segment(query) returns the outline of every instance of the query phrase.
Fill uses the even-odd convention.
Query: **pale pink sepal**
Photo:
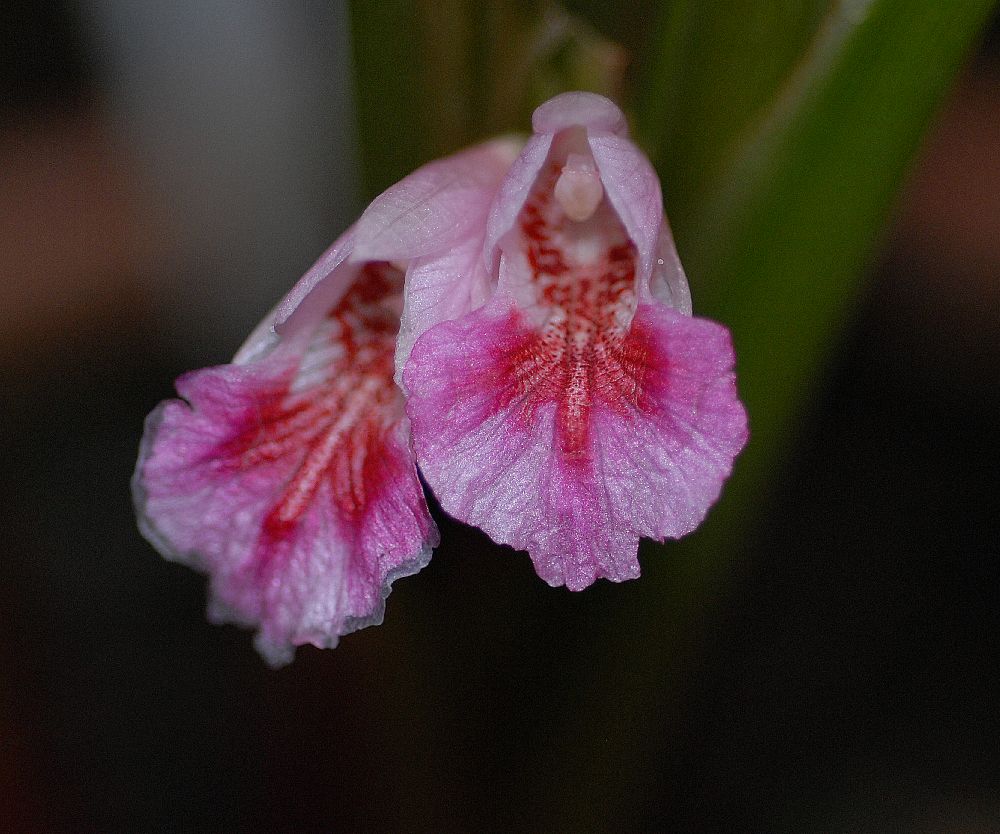
[[[356,260],[405,260],[441,252],[470,235],[481,238],[485,215],[497,187],[520,148],[520,142],[510,139],[500,139],[474,147],[449,157],[426,164],[378,196],[365,211],[357,223],[357,240],[352,258]]]
[[[640,287],[639,297],[642,302],[658,301],[686,315],[692,315],[692,300],[688,281],[677,251],[669,225],[664,221],[661,225],[652,268],[652,273],[648,288]]]
[[[376,199],[358,222],[359,235],[365,238],[361,253],[379,242],[380,251],[397,252],[401,239],[406,241],[409,261],[396,354],[396,383],[403,387],[402,371],[414,342],[433,324],[459,317],[483,303],[493,290],[483,257],[486,216],[499,184],[523,143],[512,139],[499,139],[423,167]]]
[[[284,334],[310,326],[334,307],[353,280],[355,270],[345,263],[352,255],[357,237],[356,225],[350,228],[334,242],[309,270],[300,278],[277,306],[274,316],[273,327],[276,332]]]
[[[600,95],[588,92],[574,91],[560,94],[548,100],[535,110],[532,117],[533,130],[538,134],[554,134],[560,130],[577,126],[584,126],[592,136],[607,135],[628,136],[627,123],[621,110],[610,100]]]
[[[261,320],[234,355],[233,364],[240,365],[255,361],[269,354],[284,339],[307,332],[334,307],[356,276],[357,266],[345,264],[352,251],[354,242],[354,227],[351,227],[330,246],[282,299]]]
[[[640,266],[636,284],[641,288],[649,282],[663,219],[662,196],[658,177],[645,155],[628,139],[615,136],[589,136],[588,141],[608,199],[638,251]]]
[[[487,267],[496,270],[495,254],[497,245],[502,237],[510,232],[520,211],[534,184],[537,176],[548,155],[553,139],[552,133],[532,136],[525,144],[520,154],[510,167],[499,187],[489,212],[484,250]]]

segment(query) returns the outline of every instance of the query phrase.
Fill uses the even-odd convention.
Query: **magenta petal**
[[[134,483],[141,530],[163,555],[211,574],[212,609],[215,619],[260,626],[257,644],[267,659],[275,665],[289,661],[295,645],[335,646],[339,636],[380,619],[392,580],[423,568],[436,541],[401,422],[372,457],[366,483],[374,487],[362,514],[340,513],[331,480],[323,479],[294,525],[284,525],[275,510],[302,460],[297,454],[281,454],[279,447],[288,438],[266,437],[270,417],[286,393],[295,365],[282,357],[247,366],[225,366],[194,372],[178,380],[178,391],[187,401],[166,401],[150,416]],[[249,431],[257,424],[264,436],[250,438]]]
[[[286,387],[295,367],[289,358],[244,367],[224,366],[187,373],[176,381],[179,394],[199,406],[195,409],[182,400],[165,400],[149,415],[133,484],[136,493],[140,529],[165,557],[205,570],[228,551],[244,551],[257,531],[242,529],[228,530],[229,489],[240,492],[240,504],[265,504],[273,482],[281,474],[262,468],[238,487],[218,482],[214,472],[224,469],[216,463],[216,450],[232,436],[234,422],[247,419],[265,402]],[[191,518],[198,518],[200,523],[190,524]]]
[[[640,536],[659,540],[677,538],[694,530],[703,521],[709,507],[717,500],[737,454],[744,448],[748,437],[746,413],[736,391],[732,342],[727,329],[711,320],[688,317],[661,305],[640,305],[629,338],[648,347],[647,370],[640,406],[624,414],[610,408],[595,412],[596,458],[604,462],[603,479],[609,500]]]
[[[358,523],[346,522],[336,511],[336,502],[329,483],[325,483],[297,527],[289,536],[270,536],[267,568],[253,575],[244,572],[245,585],[237,590],[239,601],[248,596],[251,603],[263,591],[261,625],[255,644],[272,664],[290,662],[294,645],[308,643],[324,649],[336,646],[339,636],[383,621],[386,600],[396,579],[414,574],[428,564],[438,537],[428,516],[420,485],[415,473],[407,440],[408,429],[399,423],[377,456],[379,472],[372,476],[380,485]],[[231,588],[221,588],[217,578],[212,584],[216,600],[225,601]]]
[[[579,590],[601,577],[620,582],[638,575],[637,548],[639,537],[675,538],[693,530],[716,499],[746,436],[746,415],[736,395],[728,333],[718,325],[654,305],[639,306],[620,364],[627,378],[607,382],[630,392],[628,396],[595,396],[591,403],[585,438],[580,446],[567,445],[564,427],[566,402],[557,388],[526,387],[525,381],[537,366],[527,366],[539,335],[515,309],[497,304],[430,330],[415,346],[405,373],[417,454],[424,475],[446,511],[481,528],[497,541],[529,552],[541,577],[551,584]]]
[[[417,571],[426,564],[437,538],[417,476],[401,394],[393,383],[393,354],[403,274],[387,264],[342,267],[327,284],[341,283],[344,274],[355,277],[336,305],[306,328],[298,311],[311,307],[315,289],[295,314],[296,327],[268,354],[248,362],[195,371],[177,380],[179,399],[165,402],[149,417],[132,487],[142,531],[164,556],[210,573],[212,618],[258,626],[257,646],[272,665],[289,661],[296,645],[334,646],[339,636],[382,619],[385,598],[394,579]]]
[[[561,94],[535,111],[535,132],[499,189],[489,215],[484,252],[485,280],[473,285],[492,290],[481,309],[430,328],[414,344],[403,374],[418,463],[445,510],[483,529],[497,541],[527,550],[545,581],[578,591],[600,577],[618,581],[638,576],[637,545],[642,536],[663,540],[691,532],[715,500],[746,437],[746,416],[736,394],[728,332],[718,324],[690,318],[690,293],[662,208],[659,180],[646,157],[627,139],[624,118],[613,102],[588,93]],[[434,286],[447,284],[446,277],[434,275]]]

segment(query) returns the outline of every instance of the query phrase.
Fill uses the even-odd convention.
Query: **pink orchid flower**
[[[393,379],[406,267],[427,275],[428,264],[474,245],[481,250],[490,200],[517,150],[506,142],[494,142],[425,166],[382,194],[296,285],[239,350],[232,364],[190,372],[176,381],[181,400],[164,401],[148,418],[133,484],[141,531],[162,555],[210,574],[210,619],[258,627],[256,647],[273,666],[290,661],[298,644],[332,647],[343,634],[381,621],[392,581],[424,568],[438,539],[417,475],[402,396]],[[410,301],[419,308],[409,318],[408,333],[421,331],[421,316],[431,310],[435,321],[468,308],[427,293]]]
[[[461,295],[483,306],[431,327],[414,343],[404,374],[417,459],[425,478],[447,512],[486,531],[495,541],[528,551],[540,576],[550,584],[581,590],[601,576],[618,582],[639,576],[637,553],[639,538],[677,538],[695,529],[716,499],[747,436],[746,414],[736,394],[731,337],[722,325],[691,317],[690,292],[663,214],[659,181],[646,157],[628,140],[624,116],[611,101],[588,93],[567,93],[550,100],[534,112],[532,137],[502,183],[490,211],[483,250],[477,255],[485,276],[451,275]],[[428,293],[427,282],[442,292],[443,275],[412,273],[406,299]]]

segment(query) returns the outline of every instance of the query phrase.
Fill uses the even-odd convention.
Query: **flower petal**
[[[469,234],[480,236],[484,219],[497,186],[520,149],[519,143],[503,138],[425,165],[379,195],[365,211],[356,226],[357,234],[353,260],[406,260],[442,251]]]
[[[624,119],[611,101],[579,93],[560,97],[535,111],[536,130],[499,191],[490,215],[484,261],[494,291],[482,309],[431,328],[415,342],[404,374],[418,463],[445,510],[482,528],[496,540],[528,551],[545,581],[578,591],[600,577],[618,581],[638,576],[637,546],[641,536],[663,539],[689,533],[706,514],[746,437],[746,416],[736,396],[729,336],[722,326],[690,318],[690,293],[663,215],[659,182],[648,160],[624,135]]]
[[[314,325],[332,308],[354,280],[357,268],[343,265],[353,249],[353,227],[328,248],[312,267],[300,279],[286,295],[257,325],[235,354],[233,364],[246,364],[264,357],[276,347],[283,336],[287,338],[292,332],[305,330]]]
[[[627,136],[628,132],[627,123],[621,110],[610,100],[597,94],[586,92],[568,92],[556,96],[539,106],[533,113],[532,124],[534,131],[538,134],[553,134],[563,129],[579,126],[586,128],[591,135],[608,135]]]
[[[356,277],[334,308],[308,329],[298,325],[269,354],[254,361],[196,371],[178,379],[179,400],[166,401],[149,418],[133,485],[142,531],[164,556],[211,573],[212,616],[259,627],[258,646],[270,663],[286,662],[297,644],[335,645],[340,635],[381,619],[389,586],[396,577],[415,572],[427,563],[436,535],[415,469],[401,394],[392,381],[395,332],[398,320],[402,274],[387,264],[343,265],[342,272]],[[331,282],[344,280],[338,269]]]
[[[427,329],[440,322],[458,318],[480,305],[490,292],[489,279],[482,257],[483,240],[480,236],[470,238],[457,244],[443,255],[417,259],[411,265],[407,273],[404,295],[404,303],[396,349],[396,383],[403,387],[402,373],[414,343]]]
[[[536,110],[532,120],[536,133],[526,144],[501,185],[491,208],[485,248],[487,266],[494,264],[494,251],[502,238],[511,231],[543,167],[551,156],[553,143],[561,133],[578,129],[586,131],[587,143],[600,173],[605,193],[639,254],[638,278],[640,291],[648,285],[663,224],[662,196],[658,176],[645,156],[628,138],[624,116],[616,105],[604,97],[589,93],[565,93],[550,100]]]
[[[675,538],[693,530],[716,498],[746,435],[746,415],[736,396],[729,339],[724,327],[656,305],[640,305],[617,366],[621,378],[600,381],[590,408],[589,430],[581,448],[568,448],[560,423],[566,403],[557,387],[542,391],[524,383],[535,368],[525,366],[540,336],[517,309],[498,302],[456,321],[444,323],[429,331],[416,343],[404,376],[411,393],[407,408],[413,424],[417,455],[426,478],[446,511],[480,527],[496,540],[530,552],[539,575],[549,583],[579,590],[601,576],[618,582],[639,575],[636,551],[639,537]]]
[[[501,238],[511,230],[521,209],[531,190],[540,171],[548,156],[553,137],[547,134],[534,136],[528,140],[517,159],[510,167],[497,192],[489,213],[484,251],[487,267],[495,267],[495,249]]]
[[[692,303],[689,285],[675,245],[669,225],[665,221],[661,224],[656,251],[656,259],[653,265],[648,291],[644,291],[640,286],[640,299],[644,301],[656,300],[686,315],[692,315]]]
[[[286,334],[297,328],[306,328],[324,316],[333,308],[350,286],[356,274],[355,270],[344,265],[351,256],[355,245],[356,227],[351,227],[338,239],[296,283],[278,305],[274,314],[274,330],[279,334]],[[238,353],[236,361],[245,361],[244,356],[259,355],[257,351],[249,351],[248,347],[253,341],[253,334]],[[307,297],[310,303],[305,304]]]
[[[658,177],[645,155],[628,140],[615,136],[589,137],[589,144],[608,198],[639,255],[638,279],[640,287],[648,282],[654,260],[663,219],[662,198]]]

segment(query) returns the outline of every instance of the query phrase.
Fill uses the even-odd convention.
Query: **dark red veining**
[[[259,396],[235,434],[217,450],[218,459],[226,466],[250,474],[255,468],[275,463],[286,479],[279,496],[265,518],[262,533],[271,540],[285,538],[297,525],[325,484],[341,520],[357,523],[388,472],[382,459],[387,435],[402,413],[401,397],[393,380],[395,339],[398,328],[403,272],[385,263],[369,263],[359,271],[357,279],[317,331],[297,370],[284,384]]]
[[[536,303],[544,312],[545,320],[540,329],[526,329],[513,350],[505,351],[503,375],[512,383],[506,392],[506,404],[518,398],[529,411],[546,402],[556,402],[556,429],[559,446],[567,461],[584,462],[589,459],[589,433],[594,405],[602,404],[623,412],[642,405],[650,357],[649,341],[630,329],[635,289],[636,249],[606,199],[583,231],[565,216],[553,193],[562,165],[551,161],[541,173],[518,218],[525,253],[536,294]],[[584,237],[584,250],[574,241]]]

